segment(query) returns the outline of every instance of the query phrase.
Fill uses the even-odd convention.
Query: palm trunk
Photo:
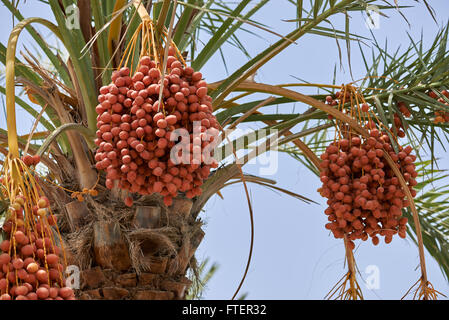
[[[167,208],[159,196],[147,196],[137,200],[132,208],[125,207],[123,203],[115,198],[106,188],[94,199],[88,196],[84,202],[74,201],[65,195],[65,204],[59,204],[55,211],[58,215],[58,222],[67,254],[68,265],[76,265],[80,270],[80,288],[76,291],[78,299],[101,299],[162,300],[184,299],[192,282],[186,277],[189,268],[195,269],[195,261],[194,254],[205,234],[201,229],[202,223],[192,212],[193,200],[181,197],[175,198],[171,207]],[[46,193],[51,197],[57,197],[61,201],[63,190],[53,187]]]

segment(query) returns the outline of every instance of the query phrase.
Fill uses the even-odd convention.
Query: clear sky
[[[341,240],[336,240],[324,228],[327,219],[324,214],[325,202],[316,191],[320,183],[317,177],[289,156],[281,154],[279,158],[279,169],[275,176],[267,176],[278,181],[278,185],[315,200],[319,205],[304,203],[257,186],[249,185],[255,214],[256,235],[253,261],[246,281],[241,291],[249,293],[247,299],[322,299],[331,288],[344,274],[344,248]],[[244,269],[249,247],[250,232],[249,216],[242,185],[233,185],[223,190],[224,201],[214,195],[200,216],[206,223],[205,227],[206,235],[196,255],[200,261],[208,257],[219,264],[219,269],[207,286],[204,297],[208,299],[229,299],[237,287]],[[373,247],[370,242],[357,243],[355,258],[360,271],[359,280],[366,299],[399,299],[419,277],[419,260],[417,247],[409,240],[395,237],[392,243]],[[257,73],[256,81],[274,84],[296,81],[293,76],[317,83],[331,83],[335,63],[338,63],[338,51],[335,40],[309,34],[279,55]],[[388,11],[388,17],[380,17],[380,28],[372,31],[381,44],[387,39],[391,49],[408,46],[407,31],[415,40],[423,33],[425,44],[431,42],[438,28],[423,5],[410,0],[405,0],[398,3],[417,7],[403,10],[411,24],[410,28],[398,12]],[[287,19],[295,19],[294,7],[285,0],[273,0],[253,18],[283,35],[294,29],[294,23],[281,21]],[[275,41],[276,37],[262,31],[248,27],[259,34],[261,38],[242,32],[238,35],[251,55],[255,55]],[[437,290],[449,295],[449,286],[438,266],[430,256],[426,254],[429,279]],[[218,54],[201,70],[209,82],[221,80],[228,75]],[[39,1],[29,0],[19,5],[25,17],[37,16],[50,17],[51,13]],[[12,26],[11,14],[0,4],[0,41],[5,45]],[[226,47],[225,54],[228,68],[231,72],[246,62],[246,58],[234,48]],[[435,8],[439,25],[448,22],[449,2],[441,0],[429,0],[430,4]],[[367,268],[374,265],[379,269],[380,280],[378,289],[369,290],[361,278],[368,277]],[[351,16],[351,31],[370,37],[369,31],[364,24],[365,18],[354,12]],[[355,43],[352,52],[352,69],[355,79],[364,77],[365,71]],[[345,42],[340,42],[343,52],[344,70],[338,70],[338,83],[351,82],[346,61]],[[18,111],[20,129],[24,134],[32,127],[32,120],[22,111]],[[332,20],[336,28],[344,28],[344,17]],[[259,175],[257,165],[249,165],[244,171]],[[306,110],[307,106],[296,104],[295,109],[298,113]],[[21,45],[32,46],[30,38],[24,37]],[[293,105],[279,107],[290,113]],[[0,117],[1,127],[6,127],[3,113]],[[442,161],[443,167],[447,168],[447,161]],[[363,47],[370,53],[368,46]],[[446,154],[442,159],[449,159]]]

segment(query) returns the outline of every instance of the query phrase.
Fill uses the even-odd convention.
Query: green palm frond
[[[418,165],[419,170],[418,183],[415,187],[418,192],[415,202],[419,213],[420,222],[423,232],[423,238],[424,246],[432,257],[436,260],[447,280],[449,279],[449,184],[446,183],[448,176],[447,171],[431,169],[431,161],[426,161]],[[404,211],[412,228],[408,228],[408,234],[416,244],[416,237],[414,233],[414,225],[410,210],[408,209]]]
[[[315,154],[320,154],[331,139],[333,123],[325,112],[301,103],[289,113],[289,109],[296,100],[286,94],[277,94],[261,89],[239,89],[240,85],[250,83],[255,73],[290,46],[298,43],[306,35],[335,39],[340,50],[340,42],[345,44],[348,52],[347,64],[351,67],[351,48],[358,46],[366,72],[362,80],[355,82],[382,122],[389,127],[394,126],[393,115],[398,112],[397,101],[407,102],[412,114],[410,118],[400,116],[408,135],[407,139],[417,149],[427,148],[430,152],[430,160],[422,163],[418,197],[416,201],[424,233],[424,244],[431,255],[437,260],[445,274],[449,276],[448,224],[449,204],[449,186],[444,185],[447,175],[433,168],[437,158],[436,148],[439,144],[443,149],[449,140],[449,125],[433,123],[435,111],[449,111],[449,106],[429,97],[427,93],[432,91],[445,101],[449,102],[440,92],[449,88],[449,53],[448,48],[449,26],[442,27],[428,47],[422,39],[409,38],[410,45],[404,49],[391,49],[388,43],[380,45],[373,34],[369,37],[359,35],[355,27],[349,23],[350,14],[364,12],[374,3],[379,9],[381,16],[398,9],[405,18],[408,6],[399,6],[397,1],[373,0],[284,0],[288,5],[285,21],[295,27],[290,33],[282,35],[256,18],[258,13],[267,6],[269,0],[245,0],[234,3],[218,0],[183,0],[175,11],[171,1],[152,1],[152,14],[158,27],[163,28],[175,14],[173,39],[190,64],[199,70],[215,57],[220,56],[229,74],[226,79],[210,86],[217,118],[225,128],[236,124],[249,126],[259,132],[277,129],[282,134],[273,142],[268,135],[261,142],[288,154],[317,175],[316,165],[292,139],[299,139]],[[16,103],[34,117],[50,103],[45,99],[49,93],[59,92],[71,102],[63,101],[62,109],[71,115],[75,124],[63,124],[53,105],[49,106],[39,121],[46,130],[57,132],[46,142],[33,140],[33,151],[55,140],[55,149],[68,157],[71,153],[71,147],[64,135],[65,125],[72,126],[84,133],[80,150],[87,150],[93,139],[93,135],[85,132],[86,125],[92,134],[96,129],[96,116],[97,95],[100,87],[109,83],[112,70],[117,66],[116,58],[122,55],[140,21],[133,6],[129,4],[124,6],[120,36],[122,42],[116,49],[116,56],[108,52],[108,28],[115,17],[113,12],[115,1],[91,1],[91,12],[83,12],[80,23],[91,28],[91,32],[78,28],[69,28],[66,24],[68,6],[78,2],[71,0],[41,0],[53,13],[60,39],[45,38],[30,24],[25,27],[36,48],[23,57],[16,57],[16,79],[20,84],[35,89],[39,94],[34,105],[24,92],[17,93]],[[203,187],[219,190],[239,173],[238,167],[232,162],[217,169]],[[242,31],[260,37],[267,34],[276,37],[275,41],[252,57],[239,36]],[[216,270],[217,265],[207,266],[207,260],[201,265],[202,285],[193,289],[189,298],[201,296],[201,290]],[[236,69],[228,69],[225,47],[230,45],[242,52],[244,60]],[[1,0],[17,21],[24,21],[19,0]],[[232,152],[226,151],[226,141],[222,149],[227,157],[240,150],[250,154],[255,147],[250,143],[234,144]],[[336,90],[317,85],[318,93],[307,96],[322,101]],[[205,193],[194,206],[198,212],[204,204],[216,191]],[[7,47],[0,43],[0,64],[5,65]],[[304,85],[313,86],[305,81],[280,87],[294,87],[302,93]],[[426,0],[422,2],[435,20],[435,13]],[[38,57],[49,61],[50,66],[43,68]],[[336,18],[345,18],[344,26],[334,23]],[[414,239],[412,219],[409,235]],[[4,85],[0,82],[0,93],[5,94]],[[332,83],[337,83],[335,67]],[[267,95],[275,97],[263,104]],[[2,130],[0,134],[4,138],[8,132]],[[229,98],[241,93],[240,98]],[[308,199],[295,194],[302,200]],[[26,143],[22,137],[20,143]]]

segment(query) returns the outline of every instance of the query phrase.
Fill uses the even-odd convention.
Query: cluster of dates
[[[402,208],[407,207],[410,203],[398,179],[386,160],[384,152],[388,153],[391,158],[403,175],[412,196],[416,197],[416,192],[413,188],[417,183],[415,179],[418,175],[414,163],[416,159],[410,146],[400,148],[398,153],[394,152],[389,136],[372,126],[368,126],[370,135],[368,139],[363,138],[353,133],[347,134],[341,139],[330,144],[321,156],[321,176],[322,186],[319,191],[323,197],[327,198],[328,207],[325,211],[329,221],[326,226],[336,238],[342,238],[347,235],[351,246],[354,247],[353,240],[359,239],[366,240],[370,237],[376,246],[379,242],[379,235],[384,237],[387,244],[392,241],[393,235],[397,234],[404,239],[406,235],[407,218],[402,216]]]
[[[207,84],[202,78],[202,74],[182,64],[175,56],[175,50],[170,48],[167,63],[167,73],[163,80],[156,64],[148,55],[141,58],[136,72],[132,75],[127,67],[114,71],[111,84],[100,89],[99,104],[96,109],[97,113],[97,138],[95,142],[98,147],[95,157],[97,170],[107,170],[106,187],[111,189],[116,187],[143,195],[158,193],[162,195],[167,206],[171,205],[173,199],[180,191],[190,198],[200,195],[202,182],[209,176],[211,168],[215,168],[219,165],[213,157],[213,152],[209,152],[210,157],[206,156],[204,150],[208,150],[219,134],[219,125],[212,111],[212,99],[208,94]],[[125,202],[128,206],[132,206],[132,197],[126,197]],[[162,104],[159,97],[162,85]]]
[[[57,223],[54,216],[48,214],[49,203],[47,197],[41,197],[32,209],[32,217],[24,217],[25,197],[17,196],[11,205],[9,211],[10,216],[4,223],[2,227],[3,231],[6,235],[6,239],[1,242],[0,247],[1,251],[0,258],[0,300],[75,300],[74,291],[65,285],[65,281],[63,273],[64,268],[60,258],[62,251],[55,243],[51,227]]]

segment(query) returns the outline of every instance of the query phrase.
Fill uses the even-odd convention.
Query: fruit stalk
[[[356,276],[355,260],[354,257],[353,252],[350,246],[346,235],[345,234],[344,241],[345,251],[347,263],[348,263],[348,268],[349,274],[348,276],[350,281],[351,295],[352,299],[355,300],[357,299],[356,280],[355,278]]]

